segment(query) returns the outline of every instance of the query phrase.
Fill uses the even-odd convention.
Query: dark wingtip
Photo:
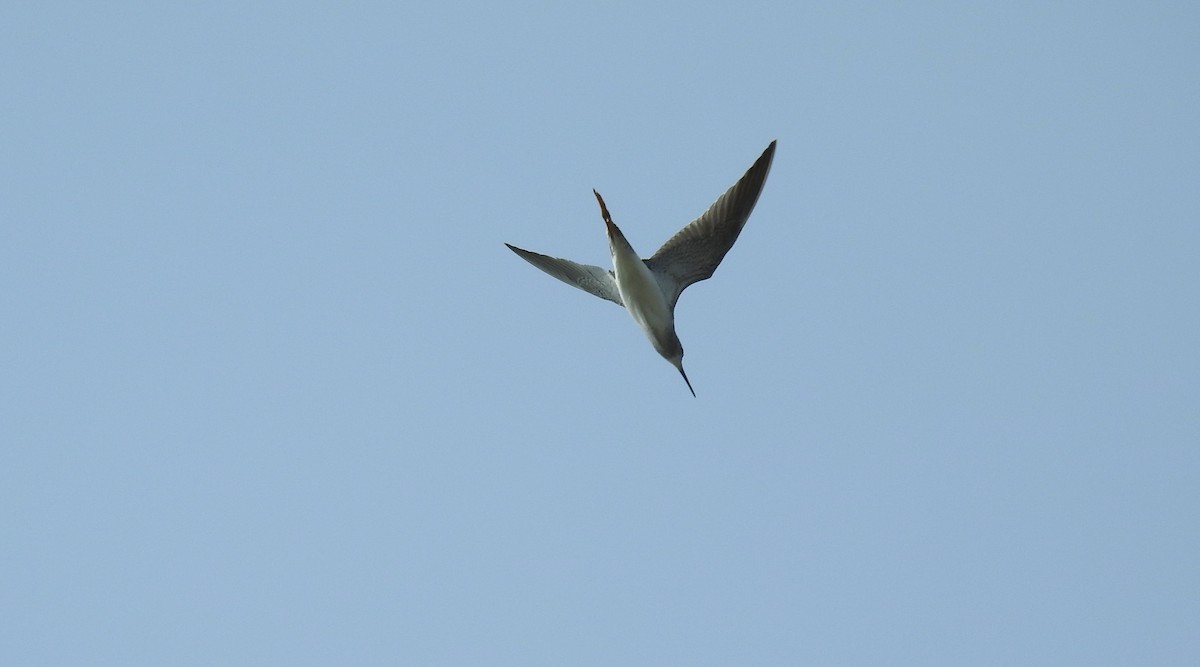
[[[759,159],[761,160],[765,157],[770,156],[772,159],[777,144],[777,140],[772,140],[764,151],[762,155]]]

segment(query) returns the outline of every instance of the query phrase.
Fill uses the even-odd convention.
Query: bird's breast
[[[659,340],[674,339],[673,313],[654,275],[639,257],[619,254],[614,257],[614,271],[618,288],[625,306],[631,315],[657,348]]]

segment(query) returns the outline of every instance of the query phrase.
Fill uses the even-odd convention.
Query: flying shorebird
[[[613,266],[612,270],[539,254],[506,244],[512,251],[551,276],[594,295],[625,307],[659,354],[678,369],[694,397],[694,392],[682,365],[683,349],[675,330],[674,311],[678,299],[684,288],[710,277],[735,242],[755,205],[762,189],[773,158],[776,142],[772,141],[746,173],[710,206],[706,212],[676,233],[649,259],[641,259],[614,223],[600,194],[594,190],[607,230]]]

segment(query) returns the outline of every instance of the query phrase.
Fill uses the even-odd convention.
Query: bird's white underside
[[[669,338],[673,329],[673,318],[672,309],[656,277],[650,270],[642,259],[627,246],[614,244],[613,257],[614,272],[618,288],[626,308],[638,325],[655,346],[659,347],[659,341]]]

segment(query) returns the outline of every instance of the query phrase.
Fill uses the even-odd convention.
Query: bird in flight
[[[733,245],[757,202],[773,159],[776,144],[773,140],[746,173],[710,206],[706,212],[682,228],[647,259],[642,260],[613,221],[601,195],[594,190],[607,231],[613,266],[611,270],[536,253],[505,243],[509,249],[544,272],[570,285],[626,308],[660,355],[677,368],[694,397],[694,392],[682,365],[683,349],[675,330],[674,310],[681,292],[690,285],[709,278]]]

